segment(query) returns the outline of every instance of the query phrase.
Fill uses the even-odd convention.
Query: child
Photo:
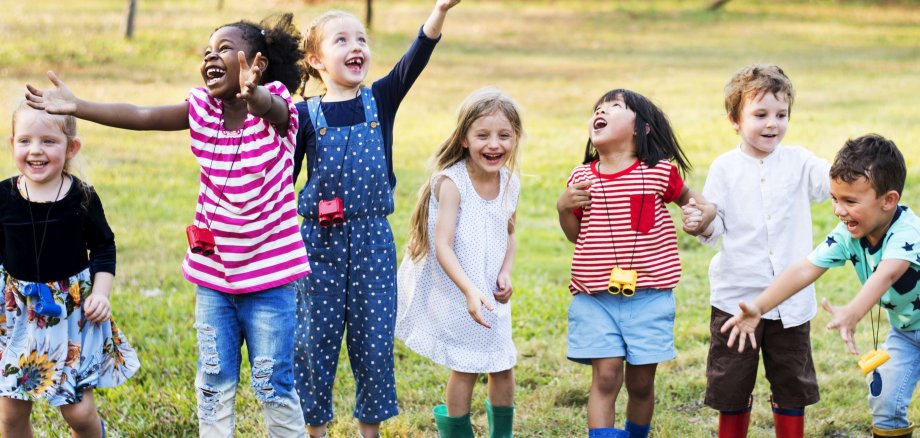
[[[825,301],[821,305],[834,316],[827,329],[838,329],[850,352],[857,354],[854,338],[856,324],[877,303],[888,311],[890,330],[885,345],[891,358],[875,370],[867,380],[870,385],[869,405],[872,411],[873,434],[877,437],[909,437],[914,427],[906,417],[911,397],[919,377],[917,359],[920,354],[920,283],[920,219],[906,206],[899,205],[907,173],[903,157],[893,142],[878,135],[871,134],[848,141],[839,152],[830,170],[830,189],[834,213],[842,222],[810,255],[789,267],[762,293],[750,303],[739,302],[741,312],[724,323],[721,329],[723,333],[731,329],[727,344],[731,348],[735,340],[739,339],[739,351],[743,351],[747,339],[755,349],[758,341],[756,334],[762,316],[806,286],[817,280],[828,268],[841,266],[850,260],[863,287],[848,305],[837,307]]]
[[[518,144],[523,135],[520,111],[512,99],[494,88],[485,88],[472,93],[461,106],[457,127],[435,154],[435,173],[421,189],[411,220],[408,252],[399,269],[396,334],[412,350],[452,370],[447,386],[447,404],[435,407],[434,414],[439,433],[444,437],[471,437],[470,408],[473,389],[479,373],[488,373],[489,399],[486,403],[491,437],[512,437],[514,380],[512,369],[516,361],[516,350],[511,338],[510,277],[515,252],[514,217],[520,186],[517,171]]]
[[[378,436],[380,422],[398,414],[393,365],[393,345],[396,310],[396,250],[387,216],[393,212],[393,122],[400,102],[423,69],[438,41],[447,12],[460,0],[438,0],[414,43],[389,74],[369,87],[363,86],[371,61],[367,33],[359,20],[349,13],[334,11],[318,16],[307,30],[304,42],[308,79],[320,79],[325,93],[298,104],[300,126],[295,157],[295,181],[305,155],[308,178],[300,194],[298,211],[304,218],[301,230],[314,269],[297,304],[298,331],[295,337],[295,385],[301,397],[303,413],[311,436],[322,437],[333,416],[332,391],[344,332],[356,386],[356,404],[352,415],[359,420],[359,432],[368,438]]]
[[[100,199],[93,188],[70,174],[69,163],[81,148],[74,117],[53,115],[33,109],[23,103],[14,111],[12,136],[13,158],[20,174],[0,183],[0,277],[5,299],[5,311],[0,317],[0,436],[32,436],[30,421],[33,400],[44,398],[59,408],[75,437],[103,437],[105,428],[97,413],[92,389],[120,385],[140,368],[136,353],[112,320],[109,299],[115,272],[116,252],[113,234],[106,220]]]
[[[187,230],[190,246],[182,266],[185,277],[197,286],[196,317],[200,351],[196,379],[200,436],[231,436],[234,428],[234,401],[238,384],[242,342],[246,342],[252,369],[252,386],[263,409],[270,436],[284,437],[306,436],[297,393],[293,388],[292,349],[296,287],[292,283],[310,272],[303,242],[297,234],[296,203],[292,177],[294,140],[297,130],[297,112],[287,91],[300,86],[300,35],[292,23],[291,14],[278,17],[277,22],[257,24],[243,21],[217,27],[206,46],[200,72],[206,86],[191,89],[187,101],[175,105],[151,107],[90,102],[76,98],[52,73],[48,73],[56,88],[42,91],[29,87],[31,105],[53,112],[70,114],[106,125],[137,130],[191,130],[191,149],[201,167],[200,188],[194,224]]]
[[[688,231],[696,232],[707,227],[715,214],[715,207],[684,185],[679,173],[688,170],[690,166],[675,137],[666,115],[646,98],[632,91],[619,89],[608,92],[597,101],[590,123],[584,163],[572,171],[565,190],[557,201],[560,224],[567,238],[576,245],[569,288],[574,296],[569,309],[568,359],[592,366],[592,384],[588,402],[589,437],[644,437],[648,435],[654,404],[654,380],[657,363],[675,358],[673,336],[675,303],[672,291],[681,276],[675,229],[665,204],[671,202],[686,205],[693,197],[704,214]],[[626,387],[629,397],[625,430],[613,428],[615,402],[623,380],[624,359]]]
[[[758,351],[753,349],[741,356],[726,346],[727,337],[718,330],[725,321],[738,312],[736,303],[740,300],[751,302],[788,266],[807,255],[812,241],[810,203],[824,201],[829,195],[829,163],[801,147],[780,145],[787,130],[794,96],[793,84],[778,65],[755,64],[739,69],[725,87],[725,104],[729,121],[742,140],[735,149],[717,158],[711,165],[703,193],[709,201],[719,206],[717,217],[698,238],[701,242],[714,246],[722,239],[721,251],[713,257],[709,272],[711,291],[710,347],[707,368],[706,405],[719,410],[719,437],[746,437],[750,419],[751,404],[759,360]],[[771,400],[777,437],[801,437],[804,432],[804,407],[820,400],[810,344],[810,321],[817,309],[813,286],[809,285],[776,310],[765,315],[764,325],[757,333],[759,344],[763,346],[764,367],[773,392]],[[690,220],[699,214],[691,204],[686,207],[684,217]]]

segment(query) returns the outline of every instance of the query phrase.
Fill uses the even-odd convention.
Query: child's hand
[[[703,212],[698,206],[694,198],[690,198],[687,204],[681,207],[682,212],[681,217],[683,224],[683,230],[689,234],[694,235],[698,234],[700,225],[702,222]]]
[[[590,181],[584,181],[572,185],[566,188],[557,201],[557,208],[560,212],[565,211],[571,212],[574,208],[584,208],[590,206],[591,202],[590,193],[588,190],[593,183]]]
[[[823,297],[822,302],[822,308],[831,314],[833,319],[826,326],[828,330],[838,329],[842,339],[852,354],[859,354],[855,342],[854,333],[855,335],[855,328],[859,320],[856,314],[854,314],[848,306],[832,306],[827,299]]]
[[[484,306],[490,311],[494,310],[493,306],[489,302],[489,301],[477,290],[472,293],[466,295],[467,304],[469,313],[475,322],[487,328],[492,328],[484,319],[481,311],[481,307]]]
[[[719,332],[725,333],[731,327],[731,332],[727,344],[729,348],[733,347],[736,337],[739,341],[739,352],[743,352],[746,344],[746,339],[750,340],[751,347],[756,349],[757,347],[755,336],[755,331],[760,321],[762,314],[759,308],[753,304],[749,305],[742,301],[738,303],[742,313],[734,316],[724,323]]]
[[[513,292],[511,282],[510,274],[506,273],[499,273],[498,277],[497,282],[498,291],[492,293],[496,301],[500,303],[505,304],[509,301],[511,296]]]
[[[61,80],[55,75],[53,71],[48,71],[47,75],[54,87],[49,89],[43,90],[34,87],[30,84],[26,84],[27,90],[25,96],[27,104],[31,107],[38,110],[43,110],[51,114],[75,114],[77,98]]]
[[[249,101],[248,100],[253,97],[258,86],[261,82],[262,71],[259,66],[262,56],[260,52],[256,53],[251,67],[247,62],[243,51],[238,51],[238,57],[240,68],[240,93],[235,97]]]
[[[83,303],[83,310],[85,318],[90,321],[96,323],[108,320],[111,316],[111,312],[109,298],[99,292],[98,294],[90,294]]]
[[[447,12],[447,11],[461,2],[461,0],[438,0],[436,3],[436,9],[441,10],[439,11]]]

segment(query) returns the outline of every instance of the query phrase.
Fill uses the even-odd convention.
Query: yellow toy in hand
[[[608,285],[608,292],[614,295],[622,292],[624,296],[629,297],[633,296],[635,292],[637,279],[637,271],[633,270],[625,270],[615,266],[611,271],[611,273]]]
[[[866,374],[868,374],[890,359],[890,355],[884,350],[872,350],[861,357],[858,362],[860,369]]]

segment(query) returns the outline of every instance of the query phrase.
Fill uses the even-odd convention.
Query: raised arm
[[[53,72],[49,70],[48,75],[53,87],[44,90],[36,88],[30,84],[26,85],[27,90],[25,97],[28,105],[36,109],[45,111],[52,114],[69,114],[78,118],[113,127],[134,130],[155,130],[166,131],[183,130],[189,128],[187,103],[161,106],[141,107],[125,103],[102,103],[83,100],[76,97],[69,89]]]
[[[423,27],[423,31],[428,38],[434,39],[440,36],[442,27],[448,10],[457,5],[462,0],[437,0],[435,6]]]
[[[448,178],[442,178],[437,189],[438,197],[438,215],[436,219],[434,235],[436,258],[444,271],[466,297],[468,311],[473,319],[478,323],[488,328],[492,328],[484,319],[480,308],[485,305],[488,310],[494,310],[491,305],[465,273],[453,249],[453,245],[460,202],[460,195],[459,190],[454,182]]]
[[[290,119],[290,109],[282,97],[273,95],[265,86],[260,85],[262,74],[266,66],[266,61],[260,52],[256,53],[251,67],[245,57],[245,52],[239,50],[238,57],[240,68],[240,92],[236,97],[247,101],[247,111],[251,114],[264,119],[270,123],[286,130]]]

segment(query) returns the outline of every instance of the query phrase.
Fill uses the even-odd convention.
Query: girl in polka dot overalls
[[[447,402],[434,408],[435,421],[441,437],[473,437],[470,416],[472,391],[479,373],[488,373],[489,398],[486,403],[491,437],[512,437],[514,381],[512,369],[516,361],[516,350],[511,337],[511,311],[509,302],[512,291],[510,277],[515,251],[514,219],[520,186],[517,170],[518,143],[524,134],[518,106],[506,95],[494,88],[485,88],[472,93],[461,106],[457,127],[434,155],[435,173],[421,189],[411,221],[408,251],[398,272],[399,296],[396,334],[414,351],[451,370],[446,392]]]
[[[393,345],[396,310],[396,260],[395,245],[387,216],[393,212],[393,200],[392,129],[397,107],[427,63],[436,44],[447,13],[460,0],[439,0],[410,48],[389,74],[367,87],[362,86],[371,62],[366,30],[356,16],[335,10],[317,17],[306,31],[305,48],[308,78],[321,80],[325,93],[297,104],[300,119],[295,156],[295,180],[305,156],[308,179],[300,194],[298,211],[304,218],[301,229],[313,270],[297,302],[298,327],[295,337],[295,381],[309,433],[314,437],[325,436],[327,423],[333,419],[333,386],[343,337],[345,337],[356,386],[356,404],[353,412],[363,437],[378,437],[380,422],[398,414],[393,363]]]

